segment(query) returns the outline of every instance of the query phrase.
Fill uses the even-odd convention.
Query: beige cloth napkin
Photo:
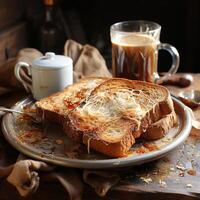
[[[42,53],[35,49],[30,48],[26,48],[21,50],[20,50],[16,58],[12,58],[7,61],[6,63],[1,65],[0,68],[0,95],[2,95],[2,94],[16,90],[22,89],[23,87],[21,83],[17,80],[14,74],[14,70],[15,64],[19,61],[23,61],[29,63],[27,64],[31,64],[32,60],[33,60],[38,57],[42,56]],[[20,72],[24,78],[30,82],[30,78],[27,76],[23,70],[20,71]]]
[[[90,45],[84,45],[84,46],[72,40],[68,40],[65,44],[64,49],[64,55],[71,57],[73,59],[74,71],[74,81],[76,82],[78,79],[90,76],[91,77],[96,77],[94,76],[103,77],[111,77],[111,73],[109,72],[104,59],[97,49],[94,47]]]
[[[70,200],[81,200],[85,183],[92,187],[96,192],[100,196],[105,196],[109,189],[113,186],[118,183],[120,179],[120,174],[124,171],[113,171],[91,170],[87,169],[83,170],[70,168],[63,168],[55,166],[50,165],[44,162],[26,158],[24,155],[20,154],[17,159],[16,163],[10,165],[4,166],[0,162],[0,177],[7,177],[7,181],[14,186],[15,186],[21,196],[26,196],[30,194],[35,192],[38,188],[41,181],[55,181],[59,182],[65,189],[68,195]]]
[[[111,73],[109,71],[107,67],[104,59],[97,49],[95,47],[88,45],[82,45],[72,40],[67,40],[64,49],[64,55],[72,58],[73,62],[73,68],[74,82],[81,78],[91,76],[96,77],[94,76],[103,77],[111,77]],[[20,50],[16,58],[9,59],[6,63],[0,66],[0,95],[11,91],[23,88],[21,84],[16,78],[14,74],[14,68],[15,64],[19,61],[23,61],[31,64],[34,59],[42,56],[42,53],[35,49],[31,48],[27,48]],[[30,79],[22,69],[21,74],[26,80],[30,81]]]

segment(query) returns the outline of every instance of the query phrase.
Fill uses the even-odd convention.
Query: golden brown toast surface
[[[81,105],[77,107],[68,115],[72,132],[79,132],[79,139],[83,141],[83,143],[98,151],[116,157],[125,155],[134,143],[136,138],[140,137],[141,133],[146,131],[149,125],[155,122],[164,116],[172,112],[173,108],[173,104],[171,98],[167,89],[161,86],[153,84],[141,82],[142,81],[133,81],[125,79],[110,79],[103,82],[92,91],[90,96]]]
[[[80,82],[68,87],[63,91],[41,100],[36,103],[36,106],[45,113],[48,113],[47,118],[51,115],[55,118],[62,118],[58,121],[62,124],[64,132],[71,138],[85,144],[91,148],[108,155],[112,157],[118,157],[125,156],[138,137],[145,131],[149,139],[153,138],[159,135],[164,135],[165,130],[157,128],[158,132],[156,136],[152,125],[161,119],[160,125],[165,124],[164,118],[174,111],[173,104],[169,92],[165,87],[145,82],[114,78],[113,79],[101,78],[90,78],[80,81]],[[175,124],[173,123],[169,123],[168,129]],[[174,116],[174,122],[176,121]]]
[[[89,78],[83,79],[79,82],[67,87],[65,90],[54,94],[48,97],[44,98],[39,101],[36,102],[36,107],[45,112],[52,113],[63,116],[67,116],[67,114],[81,103],[90,93],[93,89],[101,83],[108,79],[106,78],[100,78],[97,77],[93,78]]]

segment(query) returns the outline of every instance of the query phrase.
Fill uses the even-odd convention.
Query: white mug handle
[[[32,90],[32,86],[27,80],[23,79],[23,78],[20,74],[20,69],[23,67],[27,69],[28,75],[32,76],[30,75],[32,75],[31,73],[31,69],[29,64],[24,62],[18,62],[15,66],[15,75],[18,80],[22,83],[27,92],[33,91]],[[31,79],[28,77],[27,77],[24,73],[24,77],[27,79]]]

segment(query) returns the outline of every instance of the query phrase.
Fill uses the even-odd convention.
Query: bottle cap
[[[43,0],[43,4],[46,6],[51,6],[55,4],[55,0]]]

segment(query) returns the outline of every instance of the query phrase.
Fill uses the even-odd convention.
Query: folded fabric
[[[31,192],[35,192],[39,186],[39,178],[37,170],[46,171],[51,171],[56,168],[40,161],[28,160],[30,159],[24,160],[26,158],[22,155],[20,155],[17,161],[13,166],[13,168],[11,172],[7,178],[7,181],[15,186],[19,192],[21,196],[25,196]]]
[[[109,72],[104,59],[98,50],[94,47],[90,45],[82,45],[72,40],[68,40],[65,44],[64,49],[64,55],[72,58],[74,67],[74,82],[81,78],[90,76],[91,77],[96,77],[94,76],[101,77],[111,77],[111,73]]]
[[[27,64],[31,64],[34,59],[38,57],[42,56],[42,53],[35,49],[31,48],[26,48],[21,50],[20,50],[16,58],[12,58],[10,59],[5,63],[0,66],[0,95],[1,95],[8,92],[20,89],[23,89],[23,87],[21,83],[17,80],[14,74],[14,70],[15,64],[19,61],[23,61],[29,63]],[[28,76],[27,76],[23,70],[21,70],[22,76],[27,79]],[[29,80],[30,82],[30,79]]]
[[[95,189],[96,193],[100,196],[105,196],[111,187],[118,183],[120,179],[120,172],[114,170],[110,171],[102,170],[86,170],[88,169],[83,170],[70,168],[62,168],[50,165],[41,161],[38,161],[26,158],[24,155],[20,154],[15,164],[13,164],[6,166],[0,166],[0,177],[7,177],[7,181],[14,186],[15,186],[21,196],[26,196],[30,194],[35,192],[38,188],[40,183],[40,180],[45,181],[55,181],[60,182],[65,189],[68,195],[70,200],[81,200],[82,198],[84,183],[86,183]]]
[[[108,69],[105,61],[98,50],[94,47],[89,45],[82,45],[72,40],[68,40],[65,44],[64,49],[64,55],[71,57],[73,61],[74,81],[75,83],[79,79],[84,77],[93,76],[111,77],[111,74]],[[30,48],[26,48],[21,50],[20,50],[16,58],[9,59],[8,61],[0,66],[0,95],[14,90],[23,88],[20,82],[16,78],[14,74],[14,69],[16,62],[23,61],[31,64],[34,59],[42,56],[42,53],[36,49]],[[25,71],[21,70],[22,76],[30,82],[30,78],[26,75]]]

